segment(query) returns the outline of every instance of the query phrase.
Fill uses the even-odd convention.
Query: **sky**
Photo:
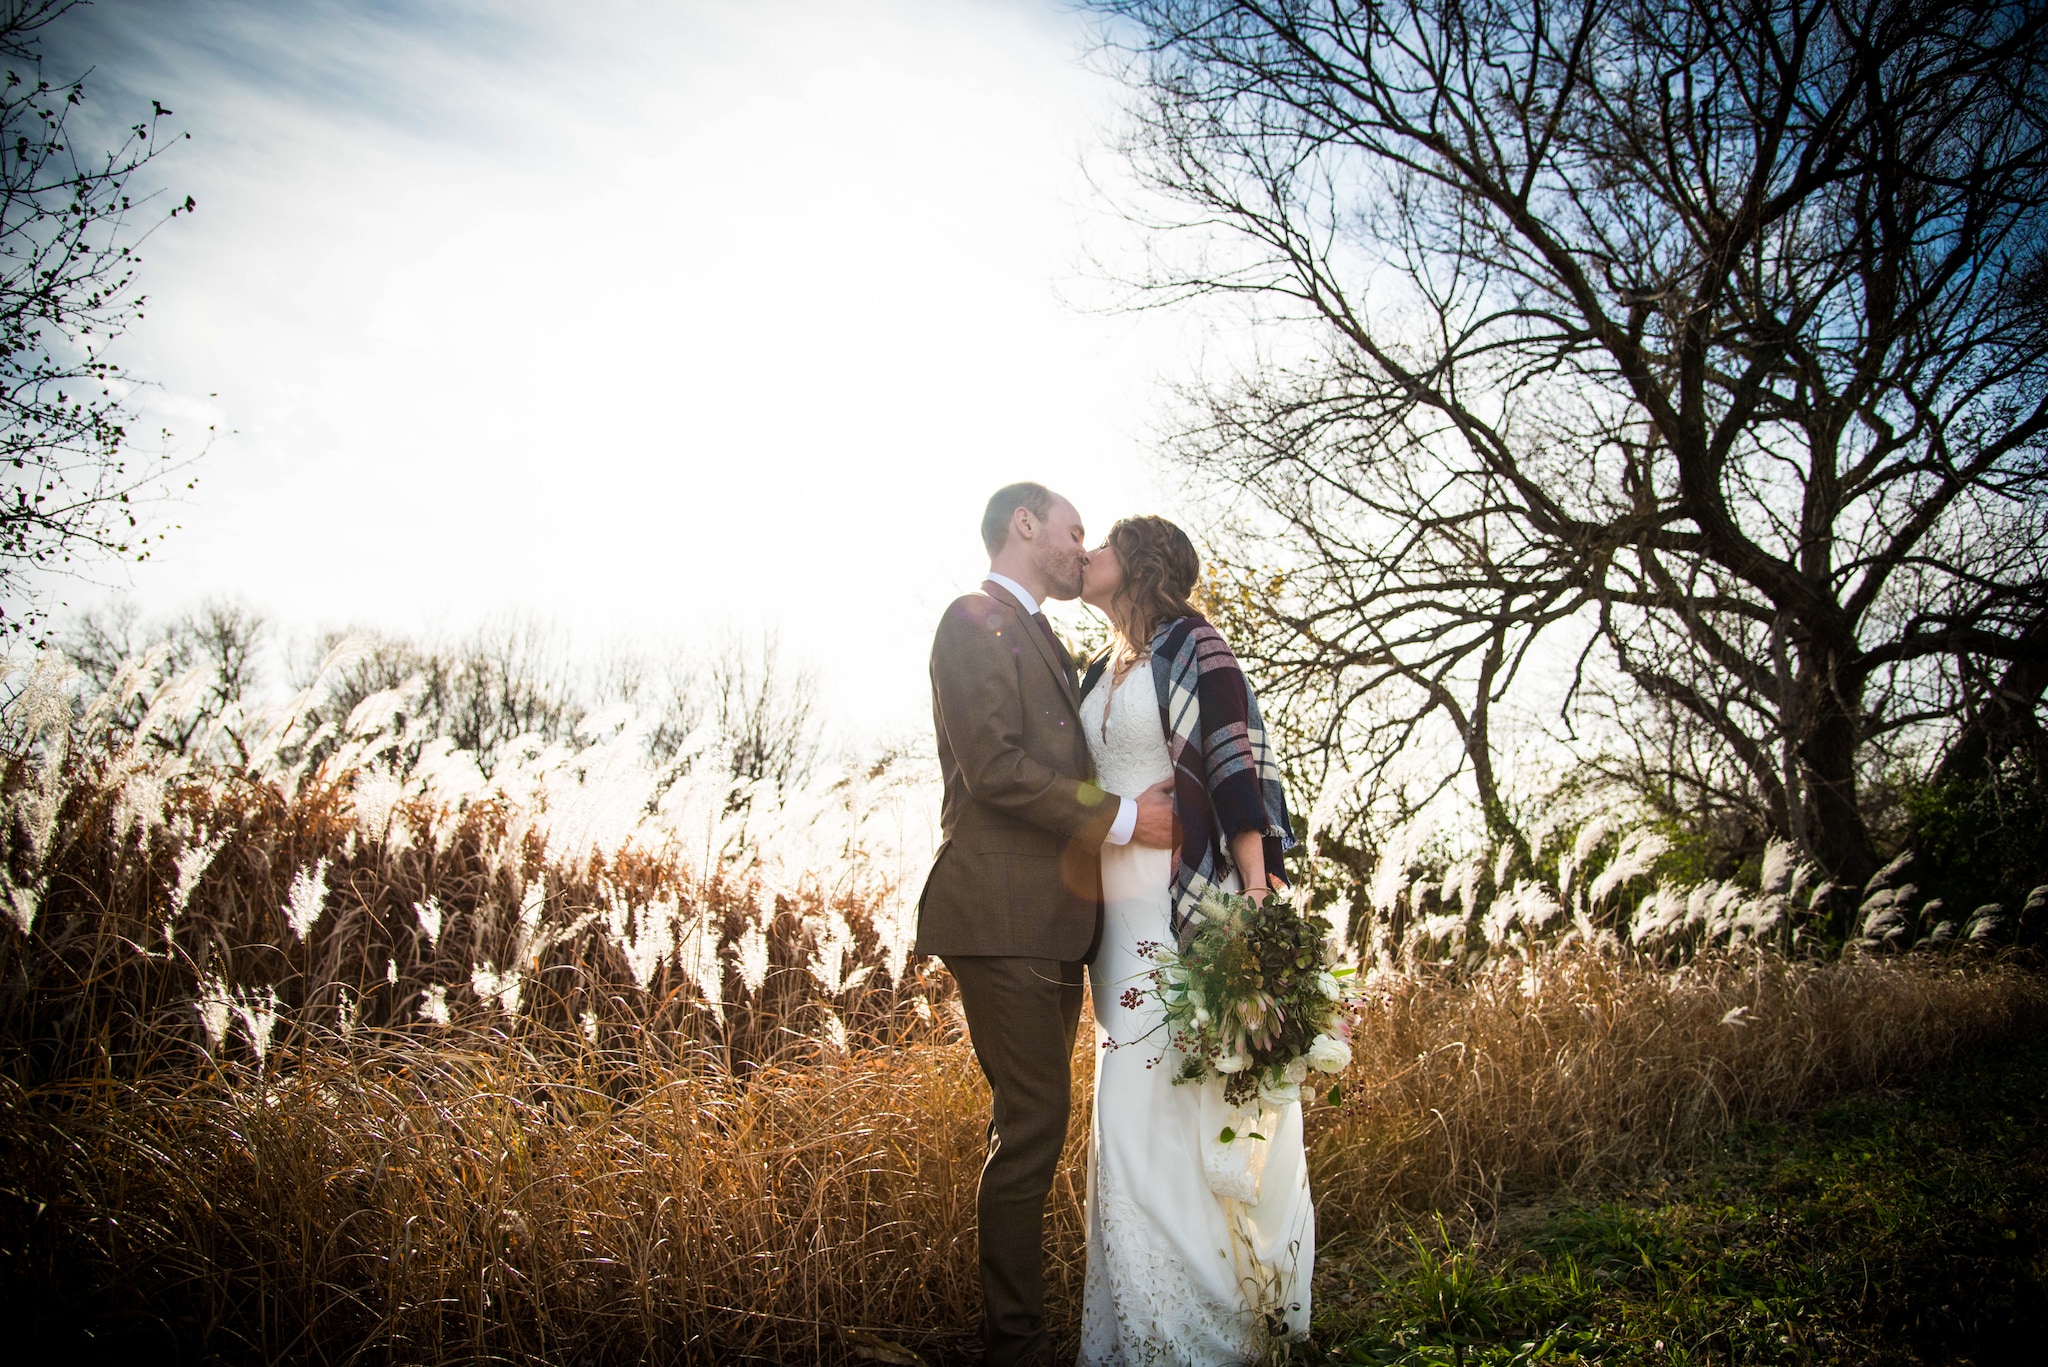
[[[172,427],[200,482],[161,519],[176,524],[148,564],[57,588],[73,609],[123,594],[154,615],[226,596],[258,608],[288,634],[345,626],[446,634],[517,616],[552,623],[587,647],[700,641],[716,631],[776,629],[786,651],[819,668],[836,722],[850,733],[898,731],[929,716],[925,655],[939,611],[986,568],[976,529],[987,494],[1011,479],[1038,478],[1073,498],[1096,534],[1126,512],[1179,512],[1151,452],[1166,393],[1201,345],[1189,318],[1103,310],[1111,292],[1091,258],[1116,258],[1136,241],[1095,189],[1121,90],[1089,57],[1090,22],[1054,0],[553,0],[549,3],[100,0],[63,20],[44,45],[46,76],[90,68],[88,115],[118,129],[160,101],[188,133],[149,174],[199,207],[151,236],[139,272],[151,305],[116,353],[141,378],[151,419]]]

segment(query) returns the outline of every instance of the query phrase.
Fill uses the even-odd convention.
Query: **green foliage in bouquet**
[[[1170,1044],[1181,1056],[1174,1079],[1177,1084],[1224,1077],[1226,1101],[1240,1106],[1261,1095],[1276,1103],[1294,1100],[1311,1070],[1334,1074],[1350,1064],[1350,1008],[1344,981],[1352,970],[1332,965],[1328,947],[1330,922],[1301,912],[1291,891],[1274,892],[1262,901],[1218,890],[1205,897],[1194,933],[1180,951],[1157,945],[1146,946],[1157,967],[1151,971],[1152,991],[1162,1004]]]

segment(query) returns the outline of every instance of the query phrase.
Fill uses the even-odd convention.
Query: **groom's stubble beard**
[[[1064,601],[1078,598],[1082,591],[1084,575],[1083,553],[1077,550],[1046,544],[1036,548],[1036,563],[1050,590],[1047,596],[1053,600]]]

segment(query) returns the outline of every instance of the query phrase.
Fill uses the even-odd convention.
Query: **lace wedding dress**
[[[1147,972],[1154,966],[1140,946],[1169,944],[1169,851],[1129,845],[1101,850],[1105,918],[1101,943],[1089,970],[1098,1047],[1093,1119],[1088,1156],[1088,1235],[1080,1362],[1086,1367],[1189,1367],[1247,1363],[1262,1358],[1277,1338],[1307,1333],[1314,1236],[1299,1103],[1235,1109],[1223,1100],[1221,1080],[1174,1084],[1178,1053],[1170,1050]],[[1148,664],[1141,661],[1118,686],[1107,673],[1081,702],[1081,719],[1101,783],[1110,792],[1133,797],[1172,772]]]

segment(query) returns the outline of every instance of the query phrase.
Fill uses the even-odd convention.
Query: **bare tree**
[[[446,736],[490,773],[511,742],[527,736],[550,742],[569,738],[598,710],[618,703],[648,718],[648,759],[658,766],[692,767],[698,757],[683,750],[685,742],[708,725],[711,743],[734,780],[770,783],[779,791],[800,785],[813,775],[821,746],[817,680],[810,668],[790,666],[773,634],[751,641],[736,634],[724,636],[698,657],[678,652],[663,660],[619,649],[590,661],[579,661],[564,638],[529,620],[482,628],[458,640],[434,643],[364,632],[327,631],[301,660],[297,672],[301,687],[312,682],[313,664],[351,635],[360,644],[353,656],[329,672],[310,720],[340,728],[359,702],[375,693],[409,687],[413,697],[401,715],[417,724],[416,741]]]
[[[814,779],[825,739],[816,672],[786,657],[775,634],[723,633],[701,649],[650,654],[625,644],[593,656],[578,656],[567,638],[538,621],[515,618],[436,642],[358,629],[322,631],[287,653],[284,683],[317,690],[304,715],[305,742],[294,741],[291,760],[317,762],[340,747],[357,706],[376,693],[398,693],[401,700],[379,724],[399,723],[401,762],[412,763],[433,740],[445,739],[472,755],[484,773],[492,773],[516,741],[571,741],[603,712],[618,721],[631,714],[645,725],[646,758],[655,768],[680,773],[713,763],[715,776],[735,781],[742,804],[749,786],[764,783],[782,795]],[[125,600],[76,616],[63,625],[58,641],[95,695],[110,687],[125,667],[157,651],[156,674],[167,681],[196,668],[205,670],[204,691],[182,715],[159,721],[152,743],[188,755],[207,736],[217,748],[207,757],[242,764],[249,756],[239,718],[263,702],[273,630],[267,620],[244,604],[215,599],[173,618],[149,620]],[[146,695],[129,699],[111,724],[133,729],[149,705]]]
[[[548,743],[568,738],[591,709],[568,645],[560,636],[534,621],[514,621],[481,628],[460,639],[434,644],[362,630],[323,632],[296,665],[297,683],[302,687],[314,684],[314,666],[345,640],[354,639],[358,647],[322,680],[322,696],[308,716],[316,728],[324,721],[339,730],[359,703],[376,693],[409,687],[413,695],[402,717],[419,723],[416,741],[444,737],[474,755],[486,773],[492,771],[509,743],[526,736]]]
[[[79,615],[59,633],[59,644],[96,692],[109,688],[125,665],[161,649],[160,673],[168,679],[198,668],[207,671],[202,703],[185,715],[165,718],[151,743],[187,754],[203,735],[213,732],[210,722],[238,711],[260,694],[262,658],[271,638],[271,625],[260,613],[239,602],[217,598],[173,619],[146,624],[132,603],[123,602]],[[238,763],[248,758],[240,735],[232,725],[218,729],[217,740],[226,759]],[[147,698],[129,698],[111,722],[116,729],[133,730],[147,708]]]
[[[1874,858],[1858,790],[1873,747],[1914,728],[1948,724],[1988,690],[2030,717],[2042,698],[2048,515],[2048,9],[2020,3],[1959,6],[1912,0],[1407,0],[1095,0],[1141,97],[1128,150],[1161,209],[1158,264],[1144,283],[1169,298],[1231,296],[1267,327],[1261,359],[1202,389],[1180,452],[1263,507],[1292,577],[1272,610],[1296,674],[1321,676],[1333,718],[1391,692],[1385,717],[1448,719],[1495,822],[1487,721],[1546,634],[1576,630],[1582,669],[1605,662],[1645,696],[1683,712],[1759,797],[1773,831],[1792,836],[1838,880],[1862,880]]]
[[[67,126],[68,115],[86,99],[83,75],[55,84],[43,78],[37,46],[41,31],[73,6],[74,0],[0,0],[0,271],[0,464],[8,480],[0,496],[0,600],[0,628],[17,634],[42,619],[23,579],[28,570],[71,565],[81,557],[146,556],[151,538],[140,527],[137,505],[158,490],[175,465],[168,452],[139,460],[131,428],[137,414],[128,396],[135,378],[109,358],[107,348],[140,313],[146,301],[135,289],[136,248],[157,223],[193,209],[190,196],[163,212],[147,214],[130,192],[134,177],[162,151],[163,106],[130,127],[122,145],[100,154],[81,150]]]
[[[805,782],[815,769],[821,744],[817,677],[809,667],[791,667],[781,651],[779,638],[770,632],[752,647],[739,636],[729,636],[711,656],[707,673],[709,708],[735,778],[751,782],[769,782],[780,792]]]

